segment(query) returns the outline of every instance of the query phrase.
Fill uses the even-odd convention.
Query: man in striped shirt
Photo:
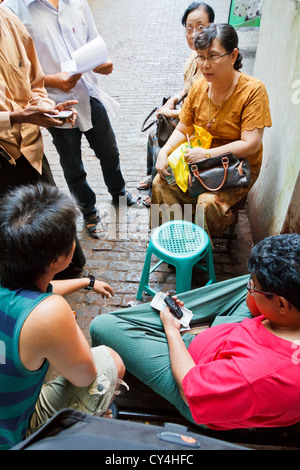
[[[117,387],[126,372],[120,356],[111,349],[102,346],[91,349],[84,335],[77,324],[73,310],[63,296],[81,289],[90,289],[107,298],[114,294],[109,285],[93,278],[83,278],[52,281],[55,274],[68,266],[73,254],[75,242],[77,207],[72,199],[51,185],[28,185],[13,190],[1,199],[0,222],[0,345],[0,430],[0,449],[9,449],[25,438],[26,434],[31,433],[62,408],[75,408],[90,414],[107,414]],[[59,377],[42,386],[50,363]]]

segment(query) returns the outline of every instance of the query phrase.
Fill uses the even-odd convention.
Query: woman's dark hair
[[[212,43],[214,39],[218,39],[224,48],[228,52],[232,52],[236,47],[238,50],[238,45],[239,41],[237,33],[235,29],[231,25],[224,23],[220,24],[212,24],[207,27],[197,34],[194,39],[195,47],[197,51],[206,49],[211,47]],[[238,70],[242,68],[242,57],[239,52],[234,65],[234,70]]]
[[[54,186],[38,184],[18,187],[6,194],[0,201],[0,284],[12,290],[25,287],[34,287],[38,277],[45,273],[50,265],[58,256],[70,254],[76,234],[76,220],[78,213],[78,208],[73,199]]]
[[[264,239],[253,247],[248,263],[248,269],[250,273],[256,277],[263,291],[269,292],[283,297],[290,302],[300,311],[300,234],[286,234],[268,237]]]
[[[214,22],[215,16],[214,10],[207,4],[203,2],[192,2],[186,10],[183,16],[181,21],[183,26],[185,27],[186,25],[187,18],[190,13],[195,10],[201,8],[206,11],[207,14],[209,19],[209,22],[212,23]]]

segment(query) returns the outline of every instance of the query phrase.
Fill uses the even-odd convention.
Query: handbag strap
[[[149,118],[160,108],[157,107],[153,109],[145,119],[142,125],[142,127],[141,132],[145,132],[147,130],[156,123],[157,123],[157,119],[153,120],[147,127],[144,127]],[[187,97],[188,93],[185,93],[182,97],[176,104],[176,106],[179,104]]]
[[[227,157],[223,157],[222,160],[222,165],[224,169],[224,175],[223,180],[219,187],[215,188],[211,188],[206,185],[202,180],[200,176],[199,171],[197,165],[192,165],[191,167],[192,171],[195,176],[206,189],[210,191],[215,191],[220,190],[223,186],[226,180],[228,169],[229,164],[229,160]]]
[[[160,108],[157,107],[153,109],[145,119],[142,125],[142,127],[141,132],[145,132],[147,130],[153,125],[157,122],[157,119],[156,119],[149,124],[146,128],[144,127],[149,118]]]

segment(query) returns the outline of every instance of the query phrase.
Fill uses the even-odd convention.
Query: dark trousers
[[[43,156],[42,175],[39,174],[30,164],[24,156],[19,157],[16,161],[16,165],[12,165],[8,162],[0,154],[0,197],[6,193],[11,189],[22,185],[35,184],[40,182],[55,185],[55,183],[47,158]],[[72,261],[73,266],[77,268],[82,269],[86,262],[85,257],[77,237],[76,238],[76,246]]]
[[[75,197],[85,219],[96,213],[96,196],[87,181],[87,175],[85,171],[82,159],[81,144],[82,135],[84,134],[91,148],[94,152],[99,161],[102,170],[104,181],[110,194],[114,200],[125,194],[125,182],[121,172],[120,165],[119,153],[114,133],[106,110],[103,104],[98,100],[94,98],[90,98],[91,108],[92,128],[85,132],[80,131],[78,128],[69,129],[51,128],[48,129],[52,136],[54,144],[60,157],[60,163],[64,173],[64,176],[70,191]]]

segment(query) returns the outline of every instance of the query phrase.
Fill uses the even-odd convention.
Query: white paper
[[[164,301],[165,296],[168,295],[162,292],[158,292],[152,300],[150,304],[153,308],[159,311],[163,311],[167,305]],[[191,320],[193,315],[191,310],[188,309],[184,307],[180,307],[183,313],[183,317],[179,320],[185,330],[189,329],[190,320]]]
[[[72,75],[79,73],[84,73],[94,69],[94,68],[105,63],[108,61],[108,51],[105,43],[103,39],[99,36],[75,51],[71,55],[72,59],[61,64],[61,68],[62,72],[67,72]]]

